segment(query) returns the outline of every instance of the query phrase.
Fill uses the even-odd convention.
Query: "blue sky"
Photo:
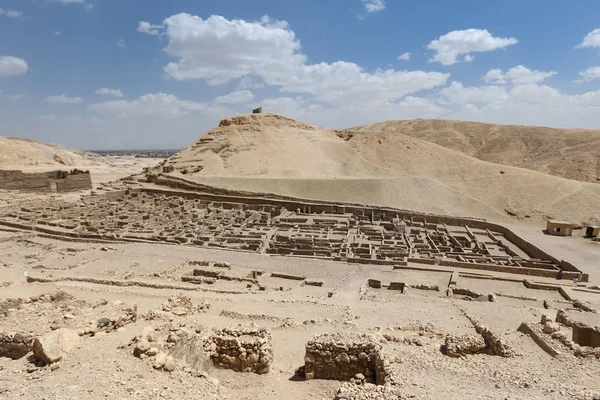
[[[460,119],[499,123],[569,127],[600,128],[600,1],[552,2],[541,0],[503,1],[465,1],[333,0],[326,1],[238,0],[203,1],[179,0],[0,0],[0,135],[27,137],[84,149],[178,148],[187,145],[229,115],[244,113],[261,104],[265,110],[334,129],[392,119],[431,118]]]

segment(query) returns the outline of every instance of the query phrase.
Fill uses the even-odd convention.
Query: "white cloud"
[[[280,85],[283,92],[305,93],[312,94],[318,100],[340,105],[380,104],[400,98],[408,94],[440,86],[446,83],[450,75],[434,72],[382,70],[367,72],[354,63],[339,61],[331,64],[324,63],[312,65],[304,65],[296,69],[295,74],[291,77],[286,76],[279,79],[270,79],[266,77],[268,83]]]
[[[59,36],[61,35],[61,32],[59,31],[54,31],[54,35]]]
[[[398,55],[398,60],[409,61],[411,57],[411,53],[410,52],[406,52],[399,56]]]
[[[240,90],[255,89],[264,87],[264,84],[260,78],[257,78],[250,75],[245,75],[247,76],[242,77],[237,86],[236,89]]]
[[[475,29],[453,31],[450,32],[429,43],[428,48],[436,53],[430,62],[438,62],[444,65],[451,65],[459,62],[459,55],[465,55],[463,59],[466,62],[473,61],[474,57],[469,53],[480,52],[486,52],[507,47],[518,43],[518,40],[514,38],[502,38],[492,36],[487,30]]]
[[[460,105],[472,103],[481,104],[491,103],[499,101],[505,101],[508,97],[504,88],[497,86],[469,87],[464,87],[462,83],[454,81],[450,86],[438,91],[442,98],[441,104],[460,104]]]
[[[362,2],[365,8],[365,11],[371,13],[383,11],[386,7],[386,3],[385,0],[362,0]]]
[[[58,119],[55,115],[49,114],[50,115],[45,115],[37,117],[41,120],[46,121],[56,121]]]
[[[101,88],[96,91],[95,94],[101,95],[105,95],[117,97],[125,97],[120,89],[115,89]]]
[[[558,74],[554,71],[547,72],[535,70],[531,70],[521,65],[508,69],[505,74],[501,69],[493,69],[488,71],[482,78],[486,83],[501,84],[505,84],[509,83],[517,85],[530,84],[536,84],[541,82],[548,78]]]
[[[147,34],[159,36],[162,35],[162,31],[163,25],[153,25],[147,22],[143,21],[140,21],[138,27],[138,32],[147,33]]]
[[[75,4],[79,3],[80,4],[84,4],[85,2],[85,0],[55,0],[53,1],[58,2],[64,4]]]
[[[226,95],[217,97],[215,101],[219,103],[230,104],[244,104],[249,102],[253,100],[254,96],[251,91],[247,90],[237,90]]]
[[[28,70],[28,66],[24,59],[10,56],[0,56],[0,78],[4,77],[19,76],[25,74]]]
[[[84,99],[80,97],[69,97],[63,94],[61,95],[49,96],[45,98],[45,101],[52,104],[74,104],[84,102]]]
[[[125,40],[121,39],[118,39],[116,43],[117,46],[121,48],[126,48],[127,46]]]
[[[3,15],[10,18],[14,18],[16,19],[21,18],[23,17],[23,13],[21,11],[6,9],[0,8],[0,15]]]
[[[577,48],[600,48],[600,28],[599,28],[587,34],[586,36],[580,44],[575,47]]]
[[[205,103],[201,103],[179,99],[175,96],[169,94],[159,93],[157,94],[149,94],[142,96],[137,99],[132,101],[118,100],[99,103],[88,106],[88,109],[97,113],[105,115],[122,117],[129,116],[158,117],[163,118],[178,118],[189,114],[192,112],[205,110],[207,106]]]
[[[583,71],[578,74],[582,77],[584,81],[588,81],[598,79],[600,79],[600,67],[591,67]]]
[[[166,19],[162,28],[158,30],[159,26],[140,22],[139,31],[154,35],[166,34],[169,43],[165,50],[168,55],[178,58],[178,62],[168,64],[165,68],[166,74],[177,80],[196,79],[207,79],[209,84],[216,85],[226,83],[234,79],[241,78],[253,72],[259,76],[285,73],[306,61],[305,56],[299,53],[300,45],[293,32],[287,28],[287,23],[273,20],[267,17],[255,22],[248,22],[241,20],[228,20],[219,16],[212,16],[205,20],[188,14],[178,14]]]
[[[450,75],[434,72],[382,70],[366,71],[355,63],[340,61],[332,63],[306,64],[307,57],[301,52],[301,46],[294,33],[285,21],[277,21],[265,16],[259,21],[228,20],[219,16],[212,16],[205,20],[188,14],[178,14],[166,19],[161,27],[147,23],[140,25],[141,30],[153,35],[165,34],[169,42],[165,50],[167,54],[177,58],[177,62],[171,62],[164,68],[167,75],[177,80],[204,79],[211,85],[225,84],[235,79],[243,79],[249,77],[253,80],[260,79],[267,85],[280,87],[280,91],[315,95],[316,100],[340,104],[354,104],[368,102],[377,102],[381,104],[424,89],[428,89],[445,84]]]

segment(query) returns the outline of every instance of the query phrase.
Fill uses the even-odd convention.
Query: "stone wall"
[[[79,190],[92,189],[91,175],[87,172],[76,170],[70,172],[64,171],[55,171],[39,173],[26,173],[16,170],[0,170],[0,189],[17,190],[37,192],[43,192],[58,191],[58,192]]]
[[[381,357],[381,346],[371,337],[367,335],[351,334],[324,334],[316,337],[307,343],[306,348],[304,371],[307,380],[318,379],[347,381],[359,374],[372,379],[375,384],[382,385],[386,378]]]
[[[574,342],[581,346],[585,346],[589,347],[596,348],[600,347],[600,328],[591,326],[581,323],[576,323],[572,325],[573,332],[572,337],[573,342]]]
[[[447,260],[441,260],[439,265],[442,266],[470,269],[484,270],[498,272],[503,272],[524,275],[552,278],[556,278],[558,273],[558,269],[554,271],[553,270],[533,268],[514,267],[492,264],[473,263]],[[570,280],[578,276],[580,272],[564,272],[563,279]],[[587,273],[583,275],[587,278]]]
[[[244,328],[239,329],[224,329],[217,331],[205,340],[204,348],[209,354],[214,366],[220,368],[227,369],[231,369],[238,372],[253,372],[259,374],[265,374],[269,372],[273,356],[270,333],[264,328]]]

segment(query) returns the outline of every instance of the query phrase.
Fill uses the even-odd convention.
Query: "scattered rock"
[[[52,364],[63,359],[63,357],[71,353],[76,348],[80,341],[79,335],[73,330],[63,328],[44,335],[34,340],[33,347],[33,353],[36,358],[48,364]]]

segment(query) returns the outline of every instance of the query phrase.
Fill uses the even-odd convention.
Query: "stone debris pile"
[[[452,357],[463,357],[467,355],[477,354],[485,352],[487,345],[484,339],[481,335],[467,334],[462,335],[447,335],[445,338],[445,351],[447,356]]]
[[[264,328],[237,328],[233,329],[222,329],[215,332],[206,339],[204,344],[204,348],[209,354],[214,366],[219,368],[230,369],[239,372],[253,372],[259,374],[265,374],[269,372],[273,358],[273,352],[271,342],[271,333]]]
[[[374,337],[364,334],[344,335],[335,333],[316,336],[306,344],[306,349],[304,369],[306,380],[319,379],[324,379],[346,381],[353,379],[357,376],[363,376],[367,383],[382,384],[385,377],[381,355],[381,346]]]

